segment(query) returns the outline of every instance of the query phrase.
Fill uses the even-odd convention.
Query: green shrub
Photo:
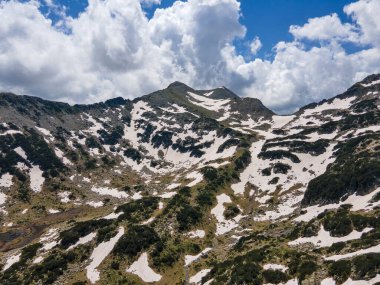
[[[351,220],[348,215],[346,211],[339,210],[337,211],[339,212],[335,213],[332,212],[326,215],[323,221],[323,225],[326,231],[330,231],[331,236],[336,237],[346,236],[347,235],[352,232],[353,228],[353,226]]]
[[[205,189],[200,191],[196,198],[196,200],[199,206],[204,207],[208,206],[212,206],[215,200],[215,194],[212,192]]]
[[[221,145],[218,148],[217,153],[221,153],[225,150],[233,146],[235,146],[239,145],[240,141],[239,139],[234,138],[230,138]]]
[[[66,249],[77,242],[80,238],[85,236],[89,234],[97,229],[106,227],[113,223],[113,221],[111,220],[99,219],[101,220],[93,220],[82,222],[77,223],[71,228],[67,230],[60,233],[60,237],[61,241],[60,244],[62,248]]]
[[[201,169],[202,174],[206,181],[209,182],[215,181],[218,177],[218,173],[217,169],[216,169],[212,167],[205,167]]]
[[[181,231],[190,229],[190,227],[196,224],[200,221],[202,217],[202,213],[199,207],[193,207],[187,204],[184,204],[177,214],[176,219],[179,225],[179,230],[182,230]]]
[[[153,213],[158,207],[159,197],[144,197],[144,198],[127,203],[117,207],[115,211],[117,213],[123,212],[124,213],[117,218],[120,222],[125,220],[131,223],[136,223],[141,222],[150,218]]]
[[[289,279],[288,275],[285,273],[279,270],[273,270],[269,269],[271,270],[266,270],[262,272],[265,282],[266,280],[266,283],[276,284],[283,283],[287,282]]]
[[[265,160],[267,159],[270,160],[280,159],[287,158],[291,160],[292,162],[296,163],[300,163],[300,161],[298,157],[292,153],[288,151],[282,150],[276,150],[272,151],[263,151],[259,153],[258,157]]]
[[[129,257],[134,257],[143,250],[147,249],[153,244],[159,241],[160,239],[158,235],[153,228],[143,225],[138,225],[129,227],[127,232],[122,236],[116,244],[113,250],[113,253],[119,256],[127,255]]]
[[[306,276],[310,275],[316,271],[317,269],[317,264],[313,261],[304,261],[302,262],[301,262],[298,268],[298,272],[299,278],[301,281],[305,279]]]
[[[275,174],[281,173],[282,174],[287,174],[288,172],[291,168],[289,165],[282,163],[279,162],[277,163],[273,166],[273,170]]]
[[[264,176],[270,176],[271,174],[271,170],[273,170],[269,167],[264,169],[261,171],[261,174]]]
[[[142,158],[143,158],[140,152],[136,149],[132,148],[128,148],[128,149],[124,151],[124,155],[129,158],[130,158],[138,163],[141,163]]]
[[[231,219],[237,216],[240,212],[240,210],[236,205],[232,204],[228,204],[225,208],[225,209],[223,214],[226,219]]]
[[[375,277],[378,272],[380,272],[380,253],[369,253],[367,254],[358,256],[354,258],[352,262],[354,266],[354,270],[355,274],[358,279],[362,279],[366,277],[370,277],[371,278]]]
[[[180,244],[171,240],[167,240],[163,241],[162,240],[158,242],[157,242],[151,254],[151,255],[153,259],[153,264],[157,267],[167,267],[171,266],[176,262],[178,261],[181,256],[182,248],[181,250]]]
[[[232,268],[231,273],[229,280],[227,284],[247,284],[258,285],[262,284],[261,267],[257,264],[253,262],[247,261],[247,262],[242,264],[236,265]]]
[[[334,278],[337,282],[342,283],[346,281],[350,275],[351,273],[351,262],[348,260],[340,260],[333,263],[329,266],[329,272],[330,276],[334,277]]]
[[[335,244],[334,242],[328,250],[329,253],[339,253],[345,246],[345,242],[336,242]]]
[[[234,161],[236,171],[240,171],[244,169],[248,166],[251,161],[251,152],[245,149],[244,150],[240,156]]]

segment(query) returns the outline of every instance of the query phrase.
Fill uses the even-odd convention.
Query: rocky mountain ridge
[[[91,105],[70,105],[36,98],[5,93],[0,93],[0,203],[3,227],[0,232],[0,247],[3,265],[0,280],[5,284],[239,284],[353,284],[359,282],[380,283],[380,212],[380,113],[379,109],[380,75],[371,75],[336,97],[306,106],[291,115],[281,116],[275,114],[256,99],[240,97],[224,87],[211,90],[195,90],[177,81],[165,89],[131,100],[117,98]]]

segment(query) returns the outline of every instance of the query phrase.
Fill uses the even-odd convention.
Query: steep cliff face
[[[379,261],[380,149],[380,75],[372,75],[348,89],[345,93],[324,101],[308,105],[291,115],[281,116],[275,114],[256,99],[240,97],[224,87],[211,90],[195,90],[177,81],[164,89],[131,101],[119,98],[92,105],[71,105],[7,93],[0,94],[0,203],[1,217],[0,246],[3,268],[0,274],[0,283],[9,284],[143,284],[153,282],[160,284],[285,284],[365,280],[371,284],[378,282]]]

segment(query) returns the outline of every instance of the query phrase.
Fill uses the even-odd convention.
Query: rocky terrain
[[[1,213],[0,248],[0,284],[296,284],[380,284],[380,75],[371,75],[336,97],[303,107],[293,115],[278,116],[256,99],[239,97],[225,87],[209,90],[195,90],[177,81],[164,89],[131,101],[119,98],[91,105],[73,105],[47,101],[34,97],[0,93],[0,209]]]

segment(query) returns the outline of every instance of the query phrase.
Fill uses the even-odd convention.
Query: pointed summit
[[[179,81],[174,81],[173,83],[169,84],[167,88],[170,89],[168,88],[172,88],[185,87],[190,88],[190,87],[186,85],[186,84]]]

